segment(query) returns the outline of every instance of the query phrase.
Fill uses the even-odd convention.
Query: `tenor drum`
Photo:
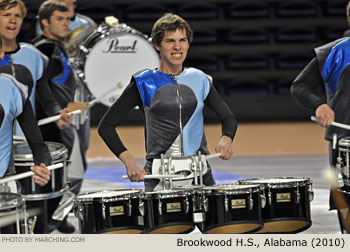
[[[190,233],[195,227],[193,220],[193,191],[189,189],[176,189],[178,188],[170,190],[158,190],[150,192],[144,192],[142,196],[143,202],[143,209],[145,233],[156,234]]]
[[[261,178],[241,180],[239,182],[240,184],[251,185],[258,185],[262,187],[264,191],[264,195],[266,196],[266,205],[262,209],[262,216],[264,223],[264,228],[258,233],[297,233],[308,229],[311,225],[310,203],[313,199],[312,182],[309,178],[299,177],[278,177],[276,178]]]
[[[258,185],[253,185],[223,184],[223,185],[210,186],[203,189],[204,193],[203,206],[206,216],[202,232],[210,234],[224,234],[253,233],[259,230],[263,227],[263,222],[261,216],[261,206],[264,202],[264,200],[261,196],[261,191]]]
[[[26,215],[26,210],[25,199],[18,194],[10,193],[0,193],[0,234],[27,234],[27,229],[26,222],[27,224]]]
[[[142,222],[142,217],[139,210],[140,201],[139,199],[140,189],[121,189],[119,190],[95,192],[78,195],[75,200],[74,205],[74,212],[79,221],[79,225],[81,233],[86,234],[96,233],[101,234],[101,233],[108,234],[137,234],[142,233],[143,229]]]
[[[86,39],[80,47],[76,58],[80,71],[79,76],[85,81],[90,92],[96,97],[103,95],[114,87],[119,87],[101,100],[103,105],[110,106],[117,100],[125,88],[130,82],[132,74],[147,68],[152,69],[158,67],[160,63],[158,54],[152,45],[147,36],[124,24],[119,24],[111,27],[102,24],[91,34]]]
[[[19,180],[21,194],[28,200],[41,200],[46,199],[55,198],[62,195],[67,188],[67,177],[66,166],[64,161],[68,158],[68,151],[66,147],[62,144],[53,142],[45,142],[49,149],[51,155],[52,163],[54,164],[62,162],[64,163],[64,167],[59,169],[51,170],[51,177],[49,182],[45,186],[41,186],[37,185],[31,177],[26,178]],[[27,142],[22,142],[14,144],[14,156],[16,173],[21,173],[25,172],[30,171],[30,167],[33,165],[33,156],[30,148]]]

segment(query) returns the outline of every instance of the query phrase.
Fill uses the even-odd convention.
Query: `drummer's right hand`
[[[126,167],[126,171],[129,178],[132,182],[139,182],[144,180],[144,175],[145,177],[146,173],[143,167],[137,163],[135,159],[128,151],[125,151],[119,155],[119,158],[122,160]]]
[[[319,106],[318,106],[315,112],[316,119],[318,124],[324,127],[332,126],[331,125],[331,123],[334,122],[334,116],[335,118],[334,112],[329,106],[328,104],[323,104]]]
[[[35,183],[40,184],[38,185],[43,186],[47,184],[50,179],[51,173],[48,169],[45,164],[41,163],[40,166],[35,166],[31,167],[31,170],[36,174],[31,177],[34,179]]]
[[[72,117],[69,113],[68,115],[68,109],[66,108],[62,109],[64,110],[60,110],[61,118],[55,122],[60,129],[68,127],[72,121]]]

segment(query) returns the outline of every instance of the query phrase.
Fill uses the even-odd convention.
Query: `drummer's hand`
[[[48,170],[45,164],[41,163],[40,166],[35,166],[31,167],[31,170],[36,174],[31,177],[34,179],[35,183],[40,184],[38,185],[43,186],[47,184],[50,179],[51,174],[50,170]]]
[[[69,126],[72,120],[72,116],[68,114],[68,109],[66,108],[62,110],[60,110],[61,117],[60,119],[56,121],[57,126],[61,129],[61,128],[65,128]]]
[[[119,155],[119,158],[122,160],[126,167],[126,171],[128,176],[131,181],[135,182],[139,182],[144,180],[144,175],[145,177],[146,173],[143,167],[137,163],[135,159],[128,151],[125,151]]]
[[[221,153],[221,154],[220,158],[223,159],[227,160],[228,159],[233,155],[232,145],[232,141],[230,137],[226,136],[222,136],[218,144],[215,149],[216,153]]]
[[[69,112],[71,112],[77,110],[81,110],[83,112],[88,109],[89,105],[87,102],[69,102],[67,108]]]
[[[335,118],[334,112],[327,104],[323,104],[319,106],[318,106],[315,112],[316,119],[318,124],[324,127],[332,126],[331,125],[331,123],[334,122],[334,116]]]

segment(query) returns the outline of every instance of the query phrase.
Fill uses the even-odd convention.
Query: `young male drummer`
[[[152,164],[155,159],[159,159],[162,153],[167,157],[181,157],[195,155],[200,150],[202,154],[209,154],[204,133],[203,114],[204,104],[213,109],[220,118],[222,126],[222,135],[216,148],[216,152],[221,153],[221,159],[229,159],[232,155],[232,143],[237,127],[237,122],[233,114],[213,86],[211,77],[196,68],[184,68],[183,63],[186,58],[189,47],[192,40],[192,30],[185,20],[175,14],[166,14],[155,23],[152,30],[152,41],[154,46],[160,53],[161,62],[158,69],[148,70],[142,70],[133,76],[131,82],[120,97],[111,107],[105,115],[100,123],[98,132],[112,152],[125,164],[127,173],[131,181],[142,181],[146,173],[152,174]],[[115,129],[131,109],[138,105],[146,118],[146,148],[147,152],[145,169],[137,163],[133,156],[122,143]],[[215,183],[210,167],[203,178],[204,185],[213,185]],[[145,180],[145,191],[151,191],[158,186],[159,180]]]
[[[56,122],[58,127],[67,127],[71,121],[71,116],[67,114],[67,110],[65,109],[61,110],[61,108],[54,99],[47,83],[47,76],[44,70],[47,58],[39,52],[36,48],[29,44],[23,43],[18,44],[16,39],[18,34],[19,33],[25,16],[27,11],[24,3],[20,0],[0,0],[0,36],[3,42],[3,50],[6,52],[4,56],[0,61],[0,65],[19,64],[25,66],[31,72],[34,83],[30,99],[34,113],[36,113],[35,102],[36,97],[44,109],[45,117],[56,115],[61,113],[62,118]],[[21,129],[16,127],[15,135],[22,135]]]
[[[23,66],[13,64],[10,66],[8,65],[0,67],[0,108],[1,114],[0,119],[0,140],[1,144],[0,153],[0,177],[15,174],[12,152],[12,128],[15,118],[23,128],[28,143],[32,151],[35,165],[30,169],[37,174],[33,176],[35,182],[40,185],[43,186],[49,182],[51,173],[46,166],[51,164],[51,158],[49,150],[45,143],[43,141],[40,130],[37,125],[29,100],[29,96],[33,86],[33,82],[30,71]],[[4,52],[2,49],[2,44],[0,39],[0,59],[4,57]],[[9,74],[12,70],[15,70],[17,74],[15,79],[14,75]],[[11,191],[16,192],[16,186],[13,186]]]
[[[73,70],[70,65],[69,60],[69,54],[65,49],[62,40],[68,36],[69,32],[69,26],[71,17],[66,4],[59,1],[48,0],[44,2],[39,9],[39,19],[43,30],[43,34],[33,40],[34,45],[49,58],[47,73],[50,87],[55,99],[61,107],[65,107],[74,101],[76,86]],[[72,193],[78,194],[81,188],[84,169],[86,169],[86,164],[83,144],[73,125],[63,129],[59,129],[56,125],[52,124],[41,127],[44,139],[63,143],[68,149],[70,158],[75,155],[81,161],[79,167],[71,165],[69,168],[80,169],[82,174],[80,179],[72,180],[70,184]],[[73,226],[69,226],[65,220],[57,230],[67,233],[71,233],[75,230]],[[88,103],[74,103],[75,110],[86,110],[88,107]],[[77,153],[75,146],[78,146]],[[68,175],[70,174],[71,170],[69,170]]]

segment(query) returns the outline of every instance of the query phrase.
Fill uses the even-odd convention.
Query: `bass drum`
[[[100,97],[108,93],[100,102],[109,107],[117,100],[131,80],[131,76],[137,72],[144,69],[151,69],[159,67],[160,61],[157,51],[153,47],[147,36],[124,24],[119,24],[112,27],[102,24],[80,45],[76,60],[80,73],[77,75],[84,80],[90,92],[96,97]],[[115,87],[112,92],[107,92]]]

